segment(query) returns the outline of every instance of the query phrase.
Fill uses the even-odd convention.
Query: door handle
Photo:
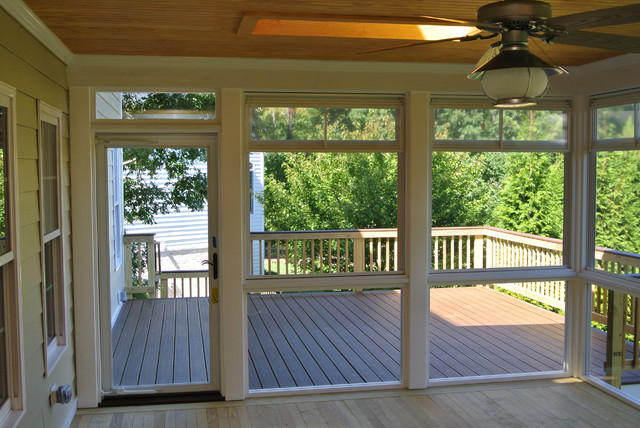
[[[213,278],[214,280],[218,278],[218,257],[217,253],[214,253],[213,256],[213,261],[212,265],[213,269]]]
[[[211,266],[212,266],[213,274],[213,279],[217,279],[218,277],[218,257],[217,253],[214,253],[212,257],[212,261],[206,260],[204,260],[200,263],[203,265],[207,264]]]

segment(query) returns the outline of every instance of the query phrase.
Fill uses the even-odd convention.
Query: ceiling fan
[[[548,87],[548,77],[564,73],[564,69],[551,65],[529,52],[528,42],[531,37],[552,44],[564,44],[630,53],[640,53],[640,37],[580,31],[585,29],[640,22],[640,3],[556,17],[552,17],[552,6],[548,3],[536,0],[503,0],[484,5],[477,10],[477,20],[471,21],[429,16],[423,16],[418,18],[404,17],[320,15],[266,14],[251,12],[246,13],[238,33],[302,36],[395,38],[373,34],[384,25],[403,24],[413,25],[428,24],[447,27],[456,26],[468,26],[465,35],[433,38],[416,42],[369,50],[359,53],[364,54],[453,41],[463,42],[500,37],[483,56],[468,78],[481,80],[485,92],[498,107],[518,107],[534,105],[545,94]],[[368,35],[361,36],[347,29],[346,24],[369,27]],[[259,20],[273,23],[271,30],[265,25],[259,29]],[[397,30],[389,29],[387,35]]]
[[[477,31],[465,36],[419,42],[367,51],[366,53],[451,41],[464,42],[500,36],[500,40],[492,45],[478,63],[476,68],[468,77],[472,79],[480,79],[486,95],[494,100],[494,105],[498,107],[521,107],[535,105],[548,89],[548,77],[565,73],[563,68],[551,65],[528,51],[528,38],[536,38],[548,43],[556,43],[598,48],[630,53],[640,53],[640,37],[623,36],[619,35],[579,31],[583,29],[640,22],[640,4],[636,4],[556,17],[552,17],[552,6],[546,2],[534,0],[504,0],[481,6],[477,12],[477,21],[464,23],[476,27]]]

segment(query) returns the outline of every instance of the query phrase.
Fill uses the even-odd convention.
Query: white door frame
[[[110,257],[108,233],[109,221],[107,195],[107,148],[141,147],[146,148],[206,148],[208,155],[207,163],[208,181],[208,252],[210,261],[217,249],[212,247],[212,236],[218,237],[218,204],[217,171],[218,167],[217,132],[199,133],[179,132],[148,133],[131,132],[112,132],[96,134],[96,173],[98,226],[99,264],[98,275],[99,283],[100,315],[99,319],[100,327],[101,387],[104,395],[114,394],[112,382],[112,354],[111,339],[112,317],[109,294],[110,276]],[[176,384],[168,386],[138,387],[134,386],[128,387],[124,390],[119,388],[120,393],[143,394],[162,392],[173,392],[220,391],[220,353],[219,304],[210,302],[210,384]],[[213,269],[209,269],[209,283],[210,291],[218,287],[218,279],[213,277]]]

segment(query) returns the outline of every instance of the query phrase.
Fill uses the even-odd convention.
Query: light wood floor
[[[557,427],[640,427],[640,411],[593,387],[578,381],[566,380],[517,382],[431,388],[427,391],[412,391],[402,390],[272,398],[251,399],[241,402],[226,402],[85,410],[78,411],[71,428],[90,427],[130,428],[219,427],[458,427],[530,427],[534,426]]]

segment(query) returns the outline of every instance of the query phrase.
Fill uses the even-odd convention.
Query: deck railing
[[[160,283],[160,287],[157,294],[162,298],[200,297],[209,297],[209,292],[208,270],[200,270],[196,271],[163,271]]]
[[[251,275],[284,275],[351,272],[386,272],[398,270],[398,260],[397,229],[353,229],[347,230],[276,232],[255,232],[250,234],[251,244],[251,259],[254,259],[256,248],[260,253],[257,258],[263,261],[252,267]]]

